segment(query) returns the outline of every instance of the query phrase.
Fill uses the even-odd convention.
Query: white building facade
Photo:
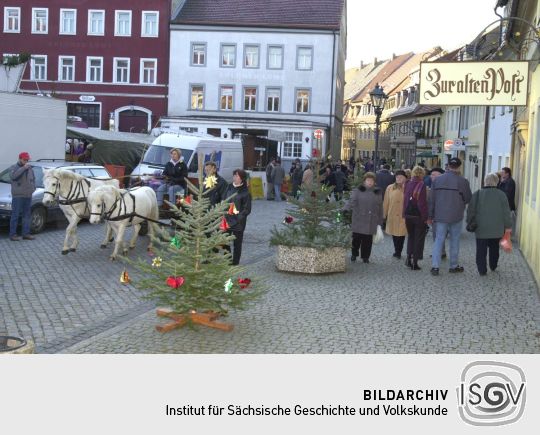
[[[270,157],[280,156],[285,164],[297,158],[305,161],[318,145],[323,153],[331,152],[329,147],[334,141],[339,151],[341,141],[345,48],[345,6],[337,29],[324,29],[269,27],[229,26],[216,24],[197,25],[172,22],[170,42],[169,103],[168,116],[162,119],[162,127],[205,133],[228,138],[239,135],[244,138],[246,166],[262,167]],[[318,142],[313,133],[317,130],[323,130],[323,138]]]

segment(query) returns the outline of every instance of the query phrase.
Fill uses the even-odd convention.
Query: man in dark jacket
[[[503,191],[506,195],[508,199],[510,210],[514,212],[516,211],[515,198],[515,193],[516,187],[515,182],[512,177],[511,169],[507,167],[503,167],[501,171],[501,180],[499,184],[498,183],[498,188]]]
[[[439,270],[442,252],[443,244],[447,234],[449,232],[450,244],[450,267],[449,272],[454,273],[463,272],[464,268],[458,264],[459,254],[459,243],[462,230],[464,214],[466,206],[471,200],[472,194],[468,180],[463,177],[459,174],[459,169],[462,161],[458,158],[452,158],[449,162],[448,171],[436,178],[432,180],[432,185],[428,211],[428,224],[436,223],[435,229],[436,233],[436,237],[432,254],[432,266],[431,273],[435,276],[439,274]]]
[[[275,164],[275,158],[272,158],[269,164],[267,165],[266,170],[267,193],[267,200],[273,200],[274,198],[274,188],[272,174]]]
[[[387,163],[376,173],[376,186],[380,188],[382,192],[383,200],[387,187],[395,182],[395,177],[390,171],[390,167]]]
[[[281,201],[281,189],[285,176],[285,172],[281,165],[281,160],[276,160],[271,176],[273,181],[274,188],[275,194],[275,201]]]
[[[12,211],[11,215],[9,236],[11,241],[19,241],[21,237],[17,236],[18,215],[22,215],[22,238],[26,240],[32,240],[35,238],[30,234],[31,210],[32,193],[36,190],[35,181],[35,176],[32,167],[29,163],[30,157],[27,152],[21,152],[17,163],[11,167],[9,171],[11,182],[12,206]]]
[[[302,183],[303,174],[302,167],[300,161],[293,163],[291,169],[292,193],[293,197],[297,198],[299,189]]]
[[[167,192],[169,196],[169,201],[172,203],[176,203],[176,194],[182,194],[186,191],[187,185],[185,178],[188,176],[188,170],[187,166],[181,157],[181,150],[175,148],[170,151],[171,160],[166,164],[162,174],[165,180],[163,184],[159,186],[156,193],[157,197],[158,206],[162,207],[165,192]]]
[[[336,201],[341,200],[343,196],[343,192],[345,189],[347,178],[346,174],[342,170],[341,164],[337,164],[334,171],[332,175],[333,179],[334,189],[334,196]]]
[[[207,197],[210,201],[210,206],[212,207],[221,202],[227,198],[226,193],[228,188],[228,184],[224,178],[220,176],[217,172],[217,167],[216,163],[212,161],[205,162],[205,174],[206,176],[204,182],[203,191]]]
[[[231,203],[234,204],[233,210],[228,211],[225,218],[229,227],[228,232],[236,237],[233,243],[233,250],[232,265],[238,265],[241,257],[243,236],[247,221],[247,217],[251,212],[251,197],[246,182],[246,172],[240,168],[233,171],[233,180],[226,192],[225,197],[228,198],[235,195],[231,200]],[[225,248],[230,252],[230,247]]]

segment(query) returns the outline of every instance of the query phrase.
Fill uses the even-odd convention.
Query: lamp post
[[[375,163],[375,168],[378,168],[379,160],[378,155],[380,127],[380,118],[384,109],[384,105],[388,97],[383,91],[382,87],[377,83],[375,87],[370,93],[371,102],[375,112],[376,118],[375,122],[376,126],[375,133]]]

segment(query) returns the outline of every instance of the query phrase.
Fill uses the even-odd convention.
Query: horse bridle
[[[65,200],[58,199],[58,203],[61,205],[71,205],[86,202],[87,198],[84,192],[84,187],[82,183],[84,181],[89,189],[91,184],[87,179],[83,179],[76,182],[72,181],[70,187],[70,188]],[[54,192],[46,191],[43,193],[49,194],[55,199],[60,196],[58,190],[60,186],[60,179],[55,176],[51,177],[57,180]],[[83,195],[80,198],[79,195]]]

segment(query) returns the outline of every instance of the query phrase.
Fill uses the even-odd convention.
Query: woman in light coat
[[[393,257],[400,259],[402,252],[407,231],[405,221],[403,217],[404,188],[407,178],[404,171],[399,170],[395,174],[395,182],[387,187],[384,197],[383,209],[386,222],[386,233],[392,236],[394,247],[394,252]]]
[[[351,225],[352,233],[352,248],[351,261],[356,261],[356,258],[360,255],[364,263],[369,263],[373,240],[373,236],[377,230],[377,226],[382,224],[383,216],[383,203],[381,190],[375,187],[375,174],[371,172],[367,172],[363,177],[363,184],[352,191],[350,199],[344,206],[344,210],[352,210],[352,221]]]

